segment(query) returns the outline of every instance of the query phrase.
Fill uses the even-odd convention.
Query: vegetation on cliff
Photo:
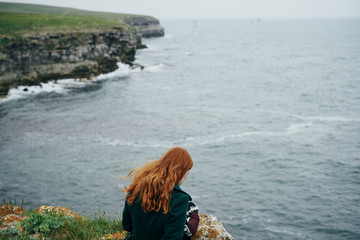
[[[98,32],[102,30],[112,30],[116,27],[118,30],[129,28],[129,26],[123,23],[119,23],[106,19],[98,17],[76,16],[72,16],[48,14],[19,13],[15,12],[4,12],[0,11],[0,35],[2,39],[23,36],[27,34],[38,35],[79,31],[83,31],[85,29],[90,32]]]
[[[97,214],[93,217],[88,218],[82,217],[73,212],[69,209],[65,208],[55,208],[31,210],[27,211],[18,206],[7,204],[5,204],[0,207],[0,239],[24,239],[79,239],[102,239],[103,237],[123,230],[121,220],[117,218],[108,218],[105,213],[101,214]]]
[[[37,238],[46,239],[79,239],[124,240],[129,233],[123,230],[121,220],[117,218],[113,219],[107,218],[104,212],[103,215],[96,214],[94,218],[86,218],[81,216],[69,209],[64,207],[42,205],[35,210],[25,211],[22,207],[15,205],[5,203],[0,208],[0,239],[20,239],[24,240]],[[200,220],[196,235],[191,238],[195,240],[206,239],[213,240],[217,239],[230,240],[235,240],[224,228],[220,221],[213,215],[208,215],[199,214]]]
[[[96,12],[82,10],[70,8],[55,7],[40,5],[0,2],[0,34],[1,38],[8,37],[21,36],[27,34],[42,34],[86,30],[90,32],[94,31],[109,30],[114,28],[123,29],[133,28],[124,22],[124,18],[134,16],[129,14],[114,13]]]
[[[71,8],[57,7],[42,5],[31,4],[13,3],[0,2],[0,37],[2,38],[8,36],[20,36],[24,34],[35,33],[41,34],[48,33],[56,33],[60,32],[86,30],[90,32],[95,31],[110,30],[114,28],[119,29],[132,29],[133,31],[140,30],[135,26],[145,26],[151,24],[159,24],[158,20],[150,16],[120,13],[100,12],[89,11]],[[163,33],[158,34],[158,36],[162,36],[164,31],[159,31]]]

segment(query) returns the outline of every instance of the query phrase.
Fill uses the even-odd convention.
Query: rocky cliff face
[[[21,85],[36,85],[49,80],[54,80],[68,78],[90,78],[99,74],[114,71],[117,67],[116,63],[120,61],[127,64],[132,64],[135,58],[136,49],[144,47],[141,42],[142,37],[163,36],[163,29],[159,24],[158,20],[151,17],[146,17],[138,16],[128,23],[135,27],[137,31],[130,27],[128,29],[122,28],[115,28],[111,31],[87,32],[86,30],[79,32],[71,32],[51,34],[45,33],[35,35],[29,34],[16,38],[1,38],[2,44],[0,48],[0,95],[6,95],[9,89]]]

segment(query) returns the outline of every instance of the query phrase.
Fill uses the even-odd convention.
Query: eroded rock
[[[108,234],[105,236],[100,239],[102,240],[121,240],[125,239],[127,235],[126,236],[126,231],[121,231],[123,232],[119,232],[112,234]]]
[[[0,229],[7,228],[15,228],[17,224],[17,222],[20,222],[24,220],[25,218],[26,217],[16,215],[14,214],[8,214],[0,219],[1,223],[2,221],[2,227],[1,225]]]
[[[18,206],[9,204],[5,204],[0,207],[0,218],[1,218],[9,214],[22,215],[22,216],[24,215],[26,211],[22,208]]]
[[[235,240],[225,229],[222,224],[215,216],[211,215],[199,214],[200,220],[197,232],[195,236],[191,239],[198,240]],[[0,231],[6,228],[20,228],[18,223],[22,221],[26,218],[24,209],[18,206],[7,204],[0,207],[0,214],[1,218],[2,226],[0,226]],[[50,212],[52,211],[65,216],[74,217],[75,220],[79,219],[83,219],[86,217],[81,216],[68,208],[56,206],[41,205],[41,206],[37,208],[36,212],[43,215],[46,211]],[[128,232],[122,231],[112,234],[108,234],[101,238],[101,240],[124,240]],[[40,237],[35,235],[31,237]],[[18,230],[22,231],[22,228]]]
[[[142,16],[132,15],[134,16],[130,16],[126,17],[124,21],[128,24],[134,27],[141,33],[143,38],[159,37],[164,36],[164,29],[160,24],[159,20],[150,16]]]
[[[117,30],[115,29],[111,31],[87,32],[73,32],[53,34],[41,33],[38,35],[25,35],[18,38],[9,38],[6,44],[0,46],[0,95],[6,95],[9,89],[21,85],[38,85],[42,82],[53,80],[69,78],[90,78],[99,74],[111,72],[117,69],[117,62],[129,64],[135,60],[135,55],[136,49],[142,46],[141,39],[141,34],[128,30]]]
[[[85,217],[79,215],[73,211],[68,208],[56,206],[41,205],[41,206],[37,208],[36,212],[40,214],[42,214],[46,212],[46,211],[50,212],[52,211],[57,213],[58,214],[63,214],[64,216],[73,217],[74,217],[75,220],[77,220],[81,218],[84,219]]]
[[[234,240],[234,239],[225,229],[222,224],[215,216],[211,215],[207,215],[199,214],[200,220],[197,232],[195,236],[191,239],[200,240]]]

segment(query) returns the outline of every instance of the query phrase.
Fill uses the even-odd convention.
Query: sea
[[[137,51],[135,63],[143,65],[145,69],[135,68],[119,63],[116,71],[85,81],[74,79],[57,80],[31,87],[22,86],[11,90],[8,96],[0,100],[0,200],[20,204],[26,209],[36,208],[42,204],[63,206],[85,216],[105,213],[110,217],[121,217],[125,195],[122,189],[131,183],[123,178],[132,169],[159,158],[173,146],[185,146],[195,163],[182,189],[191,195],[201,214],[211,214],[217,217],[229,233],[236,239],[360,239],[360,18],[335,18],[330,19],[265,19],[191,20],[159,19],[165,30],[165,37],[142,40],[148,48]]]

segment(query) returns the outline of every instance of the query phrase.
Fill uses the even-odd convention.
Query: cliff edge
[[[60,230],[61,222],[55,215],[63,217],[69,217],[76,221],[80,221],[87,222],[86,218],[65,207],[42,205],[38,207],[35,214],[29,214],[22,208],[18,206],[9,204],[0,205],[0,237],[9,237],[5,239],[12,239],[16,236],[26,236],[37,239],[50,235],[54,237],[58,234],[66,235],[66,233]],[[197,232],[193,239],[198,240],[235,240],[226,230],[218,219],[212,215],[204,215],[200,214],[200,220]],[[92,239],[99,239],[103,240],[116,239],[121,240],[125,239],[128,234],[126,231],[120,231],[122,227],[118,226],[118,227],[101,238],[97,238],[94,236],[88,236]],[[49,216],[42,218],[38,215],[47,215]],[[97,225],[92,227],[96,228],[101,222],[101,220]],[[80,224],[82,229],[86,228]],[[74,227],[71,231],[76,231]],[[31,227],[26,227],[27,225],[31,225]],[[25,220],[25,224],[21,223]],[[122,225],[120,221],[118,225]]]
[[[94,12],[68,8],[63,8],[40,5],[9,3],[2,3],[0,5],[0,95],[6,95],[10,88],[22,85],[38,85],[45,81],[69,78],[85,78],[89,79],[102,73],[114,71],[117,67],[117,62],[122,62],[131,65],[135,59],[135,54],[137,49],[145,47],[142,43],[142,37],[159,37],[164,35],[164,30],[157,19],[147,16],[126,14]]]

